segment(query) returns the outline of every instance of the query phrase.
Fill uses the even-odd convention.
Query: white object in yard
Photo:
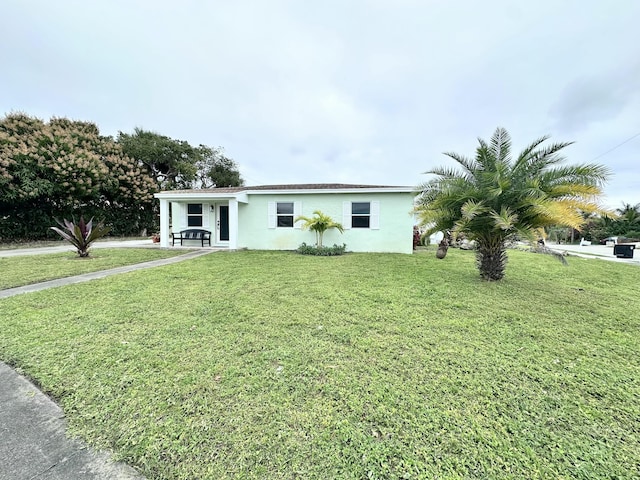
[[[583,237],[580,242],[580,246],[589,246],[591,245],[591,241],[586,241]]]

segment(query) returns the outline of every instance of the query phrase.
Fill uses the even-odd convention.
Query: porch
[[[198,195],[185,196],[181,191],[157,193],[156,196],[160,201],[160,246],[166,248],[171,246],[171,234],[190,229],[203,229],[211,232],[211,246],[202,247],[199,241],[184,241],[182,248],[195,248],[229,249],[234,250],[238,248],[238,203],[247,201],[246,196],[241,193],[213,194],[204,190]],[[177,246],[172,248],[181,248]]]

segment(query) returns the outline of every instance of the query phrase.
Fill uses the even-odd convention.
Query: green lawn
[[[450,249],[446,260],[436,260],[433,251],[413,255],[355,254],[326,258],[275,252],[216,253],[181,263],[1,300],[0,357],[31,377],[60,402],[68,418],[70,430],[96,446],[108,448],[152,479],[299,478],[327,479],[398,478],[584,479],[640,477],[640,268],[597,260],[570,259],[568,268],[546,256],[512,251],[505,281],[485,284],[479,280],[472,252]]]
[[[69,246],[70,252],[51,254],[42,254],[30,256],[0,257],[0,289],[6,289],[44,281],[97,271],[154,260],[171,257],[186,253],[185,251],[161,249],[139,248],[114,248],[92,249],[90,258],[81,258],[73,252],[73,247]]]

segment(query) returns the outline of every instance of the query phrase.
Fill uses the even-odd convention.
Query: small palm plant
[[[77,250],[79,257],[85,258],[89,256],[89,248],[94,241],[104,236],[110,231],[110,227],[106,227],[102,221],[97,223],[94,227],[93,222],[93,218],[86,223],[81,215],[80,220],[77,224],[64,218],[63,223],[56,219],[56,222],[63,228],[53,227],[49,227],[55,231],[74,246]]]
[[[304,221],[302,228],[312,230],[316,235],[316,247],[320,249],[323,245],[323,234],[328,230],[334,228],[343,233],[344,229],[342,225],[336,222],[329,216],[316,209],[313,213],[313,217],[298,216],[294,221]]]

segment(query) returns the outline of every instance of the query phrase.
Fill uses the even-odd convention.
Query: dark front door
[[[219,217],[218,221],[219,223],[219,241],[229,241],[229,207],[220,205],[219,208]]]

